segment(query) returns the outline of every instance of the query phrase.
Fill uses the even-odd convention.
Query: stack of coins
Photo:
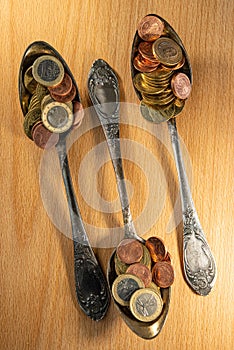
[[[27,114],[25,115],[24,124],[23,123],[25,134],[34,141],[37,146],[44,149],[56,145],[59,139],[59,134],[67,132],[72,129],[79,127],[82,121],[84,115],[81,103],[75,100],[77,91],[72,79],[65,70],[63,64],[55,57],[51,55],[43,55],[38,57],[26,71],[24,75],[24,85],[30,96]]]
[[[160,288],[167,288],[172,285],[174,278],[174,271],[171,262],[170,255],[165,246],[162,240],[157,237],[150,237],[145,243],[145,245],[134,239],[126,239],[122,240],[117,248],[114,260],[117,277],[114,281],[112,287],[112,293],[115,300],[121,305],[129,308],[133,316],[137,319],[143,322],[149,322],[155,320],[161,314],[163,307],[163,301],[161,295]]]
[[[141,111],[144,117],[148,120],[157,123],[163,122],[177,115],[183,109],[185,101],[188,97],[191,91],[191,84],[189,78],[183,71],[183,67],[186,61],[183,49],[171,36],[170,32],[162,20],[155,16],[150,15],[143,18],[138,25],[138,35],[140,43],[138,45],[135,57],[133,59],[133,64],[135,71],[133,81],[135,87],[141,95]]]

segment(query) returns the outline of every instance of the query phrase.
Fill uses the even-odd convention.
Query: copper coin
[[[65,72],[62,82],[56,86],[52,87],[48,87],[49,91],[55,94],[60,96],[64,96],[68,94],[71,91],[72,87],[73,86],[71,77],[66,73]]]
[[[134,239],[125,239],[121,241],[117,248],[117,254],[119,259],[123,262],[127,264],[132,264],[138,262],[142,259],[143,255],[143,249],[142,244],[138,241]]]
[[[139,53],[138,54],[135,58],[134,57],[133,64],[135,68],[136,69],[141,72],[151,72],[153,71],[157,68],[158,64],[159,63],[155,63],[145,58]]]
[[[165,261],[171,263],[171,256],[169,252],[167,252],[165,257],[164,260]]]
[[[74,101],[73,104],[73,111],[74,117],[73,128],[75,128],[79,127],[81,123],[84,116],[84,112],[83,107],[81,103],[77,101]]]
[[[138,27],[138,34],[143,40],[148,41],[153,41],[160,37],[162,35],[164,28],[164,24],[160,19],[155,16],[149,16],[151,15],[147,16],[146,16],[139,22]]]
[[[148,267],[140,263],[136,263],[131,265],[130,265],[127,270],[126,273],[135,275],[141,279],[144,283],[145,287],[148,287],[150,284],[152,280],[152,276],[151,272]]]
[[[156,262],[152,270],[152,279],[159,287],[163,288],[167,288],[173,284],[174,280],[174,271],[172,266],[169,262],[164,261],[160,262]]]
[[[191,84],[189,79],[187,75],[183,73],[178,73],[172,76],[171,85],[174,95],[175,93],[175,96],[181,99],[186,99],[190,95],[191,89]]]
[[[76,88],[73,84],[72,86],[72,90],[71,88],[70,92],[65,95],[62,96],[57,94],[53,92],[50,92],[51,97],[58,102],[65,103],[72,101],[75,98],[76,94]]]
[[[150,237],[150,238],[146,240],[145,244],[148,249],[150,252],[152,260],[155,262],[164,260],[164,259],[166,255],[166,248],[162,240],[156,237]]]
[[[147,42],[143,41],[139,44],[138,49],[140,54],[145,58],[153,62],[158,63],[159,63],[154,56],[152,50],[152,44],[151,42]]]
[[[43,149],[48,149],[56,145],[59,139],[59,135],[51,132],[47,129],[45,127],[42,122],[39,122],[33,127],[32,132],[32,137],[34,141],[37,146]]]

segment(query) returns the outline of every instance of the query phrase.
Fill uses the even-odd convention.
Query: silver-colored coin
[[[163,306],[163,302],[160,295],[150,288],[145,288],[143,289],[137,290],[132,296],[130,302],[130,309],[133,315],[139,320],[145,322],[149,322],[154,320],[161,314]]]
[[[112,286],[112,292],[113,296],[118,303],[124,306],[128,306],[130,301],[130,299],[133,293],[140,288],[144,288],[144,284],[143,281],[136,276],[129,274],[122,274],[124,275],[119,275],[115,280]]]

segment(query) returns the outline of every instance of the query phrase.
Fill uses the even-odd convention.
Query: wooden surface
[[[96,349],[204,349],[233,349],[234,314],[233,309],[233,149],[233,19],[233,1],[224,0],[190,1],[103,0],[49,1],[5,1],[1,0],[1,96],[1,223],[0,294],[1,300],[0,321],[0,348],[4,350],[49,349]],[[174,163],[170,153],[148,129],[152,128],[142,121],[143,129],[135,125],[121,124],[121,137],[143,146],[142,157],[146,159],[145,166],[151,167],[147,159],[148,153],[162,166],[165,200],[156,218],[156,203],[161,199],[155,195],[155,204],[149,210],[149,215],[154,225],[143,233],[145,237],[158,234],[165,242],[173,257],[176,279],[172,289],[172,298],[168,319],[161,333],[156,339],[149,341],[142,340],[129,330],[112,304],[105,319],[98,323],[89,320],[80,310],[75,301],[73,273],[72,241],[58,230],[46,213],[40,192],[39,177],[43,152],[24,136],[22,125],[23,119],[18,100],[17,82],[19,65],[24,51],[29,44],[37,39],[47,41],[61,53],[69,65],[78,83],[84,107],[89,107],[86,84],[88,72],[94,59],[103,58],[115,69],[121,79],[121,101],[137,105],[138,101],[131,84],[129,62],[131,44],[138,21],[147,13],[156,13],[165,18],[180,35],[190,56],[194,78],[192,94],[177,122],[180,135],[185,144],[192,163],[192,188],[194,200],[203,227],[217,262],[218,274],[216,285],[208,297],[200,297],[192,292],[183,279],[180,261],[182,225],[167,234],[167,227],[178,193],[178,182]],[[110,161],[98,170],[95,190],[107,201],[117,201],[118,211],[111,214],[104,213],[85,201],[77,181],[80,164],[89,152],[105,139],[99,127],[83,133],[70,149],[69,156],[81,213],[86,224],[102,227],[122,226],[114,175]],[[131,158],[124,161],[126,178],[131,184],[131,205],[134,221],[140,216],[149,197],[148,183],[161,184],[153,168],[150,175],[144,175],[144,168],[135,163],[134,153]],[[105,271],[112,247],[102,247],[98,241],[96,253]],[[131,112],[124,120],[135,119]],[[87,173],[87,182],[94,175]],[[61,192],[59,185],[55,190]]]

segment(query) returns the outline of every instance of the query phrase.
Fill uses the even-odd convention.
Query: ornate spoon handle
[[[136,234],[136,231],[132,219],[123,171],[119,135],[119,91],[118,80],[112,68],[102,59],[98,59],[93,64],[89,73],[88,86],[89,94],[103,129],[107,142],[116,177],[119,196],[120,198],[124,224],[124,238],[134,238],[139,240],[143,240]]]
[[[96,321],[102,319],[106,314],[109,304],[110,298],[107,283],[100,266],[97,261],[89,242],[83,223],[75,196],[71,177],[69,167],[66,150],[66,142],[65,138],[60,138],[60,140],[56,147],[60,163],[61,170],[67,197],[68,204],[71,222],[74,247],[74,267],[77,299],[81,308],[85,313],[89,317]]]
[[[184,271],[187,282],[196,293],[204,296],[208,294],[214,285],[216,277],[216,266],[215,261],[198,218],[198,216],[193,201],[181,153],[175,118],[168,120],[168,125],[178,174],[180,186],[181,197],[183,216],[183,253]]]

